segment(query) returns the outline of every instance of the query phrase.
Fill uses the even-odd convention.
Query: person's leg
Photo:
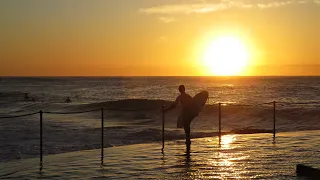
[[[182,114],[180,114],[177,121],[177,128],[183,128],[184,126],[184,124]]]
[[[189,147],[191,143],[190,136],[190,123],[189,122],[185,122],[184,124],[184,128],[186,136],[186,145],[189,145]]]

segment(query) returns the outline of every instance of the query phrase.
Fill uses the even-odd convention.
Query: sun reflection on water
[[[231,144],[235,141],[236,141],[237,137],[237,135],[225,135],[221,137],[221,149],[228,149],[232,148]]]
[[[234,143],[238,140],[238,135],[225,135],[221,137],[221,143],[219,147],[218,151],[214,152],[212,156],[208,159],[207,165],[209,169],[215,170],[215,173],[211,173],[207,174],[207,178],[216,178],[221,179],[228,178],[239,178],[243,177],[243,174],[247,172],[244,166],[240,163],[238,162],[246,161],[244,160],[249,159],[249,155],[237,151],[236,149],[242,146],[236,143]]]

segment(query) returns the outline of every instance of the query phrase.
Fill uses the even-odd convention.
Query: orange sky
[[[0,76],[119,76],[156,75],[177,76],[212,75],[202,70],[204,65],[201,61],[206,42],[219,36],[230,35],[237,37],[244,43],[250,54],[250,60],[245,75],[320,75],[320,1],[316,0],[294,1],[276,0],[247,0],[239,1],[223,0],[209,0],[205,1],[189,0],[183,2],[176,0],[169,1],[143,0],[132,1],[128,0],[110,1],[103,1],[97,0],[94,4],[84,0],[78,0],[73,3],[61,0],[47,1],[31,0],[27,2],[12,0],[2,0],[0,4],[0,21],[2,25],[0,32]]]

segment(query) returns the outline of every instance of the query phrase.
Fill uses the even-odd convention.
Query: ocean
[[[184,153],[184,131],[176,128],[176,121],[180,111],[179,107],[165,114],[165,134],[169,155],[163,157],[166,161],[153,154],[158,147],[160,157],[162,119],[161,106],[171,104],[179,94],[178,85],[184,84],[187,92],[192,96],[203,90],[207,90],[210,97],[207,104],[199,115],[191,124],[191,136],[193,140],[191,155],[193,160],[188,166],[192,169],[196,168],[198,173],[202,169],[208,174],[204,164],[209,163],[204,157],[214,151],[225,151],[216,145],[210,151],[205,144],[214,142],[218,129],[218,103],[222,103],[221,112],[222,132],[228,136],[234,134],[242,139],[239,143],[242,149],[238,151],[233,149],[229,153],[233,154],[241,153],[245,156],[250,156],[252,146],[265,146],[279,148],[294,149],[297,144],[303,144],[307,147],[299,146],[299,156],[293,156],[294,152],[282,151],[284,155],[282,162],[286,164],[286,158],[294,158],[290,160],[293,169],[295,162],[303,163],[303,159],[314,159],[304,162],[319,167],[319,146],[320,122],[320,77],[35,77],[31,78],[13,77],[0,77],[0,84],[0,167],[12,167],[3,169],[6,173],[0,174],[0,178],[6,179],[15,167],[19,167],[23,176],[29,176],[30,171],[22,170],[33,168],[25,163],[39,157],[39,113],[29,116],[6,119],[1,119],[1,117],[20,115],[44,111],[43,118],[43,137],[44,159],[54,157],[58,154],[82,152],[93,151],[100,148],[101,112],[99,108],[104,107],[104,146],[110,154],[105,157],[106,164],[111,162],[118,165],[114,171],[121,171],[121,168],[129,166],[121,158],[121,153],[112,153],[114,148],[123,153],[134,149],[131,153],[134,157],[132,161],[141,155],[139,161],[163,163],[159,168],[169,173],[171,166],[179,166],[178,162],[172,162],[169,157],[176,157]],[[262,167],[255,169],[245,163],[241,166],[249,166],[241,171],[226,170],[231,174],[248,172],[249,176],[238,176],[244,178],[255,178],[264,177]],[[272,142],[273,116],[273,101],[276,101],[276,131],[285,138],[277,138]],[[269,171],[277,175],[269,177],[277,179],[291,179],[293,171],[287,169],[279,172]],[[270,140],[266,145],[251,141],[248,147],[243,139],[251,138],[250,132],[262,140]],[[274,154],[270,153],[268,149],[259,148],[259,153],[268,154],[268,159],[273,155],[278,157],[280,151],[272,149]],[[208,179],[212,178],[225,179],[226,174],[216,173],[211,176],[203,176]],[[165,179],[165,174],[151,174],[154,179]],[[181,178],[179,173],[178,179],[203,179],[199,176],[190,176]],[[253,161],[263,162],[267,159],[252,155]],[[77,112],[95,110],[97,111],[78,114],[63,114],[67,112]],[[74,169],[71,173],[76,178],[80,170]],[[218,163],[213,166],[222,168],[227,165]],[[141,153],[140,146],[146,146],[146,151]],[[212,157],[211,163],[215,162],[217,155]],[[68,97],[72,100],[69,104],[65,102]],[[112,178],[116,178],[118,173],[114,172]],[[147,171],[157,171],[151,168]],[[59,174],[60,180],[64,174]],[[51,112],[58,112],[62,114],[55,114]],[[86,179],[93,179],[89,175]],[[133,167],[130,173],[135,172]],[[306,137],[304,132],[309,132]],[[64,162],[67,158],[58,162]]]

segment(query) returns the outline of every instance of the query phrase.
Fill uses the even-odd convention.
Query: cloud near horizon
[[[144,14],[151,15],[160,15],[189,14],[196,13],[201,14],[214,12],[234,7],[247,9],[252,8],[261,8],[259,9],[274,8],[284,6],[292,4],[297,4],[314,3],[320,6],[320,0],[216,0],[211,2],[205,1],[199,4],[199,1],[195,1],[195,3],[183,4],[171,4],[167,5],[155,6],[147,8],[140,9],[139,12]],[[161,21],[166,22],[161,19]]]
[[[163,22],[166,23],[170,23],[176,21],[176,19],[172,17],[159,17],[158,19]]]

